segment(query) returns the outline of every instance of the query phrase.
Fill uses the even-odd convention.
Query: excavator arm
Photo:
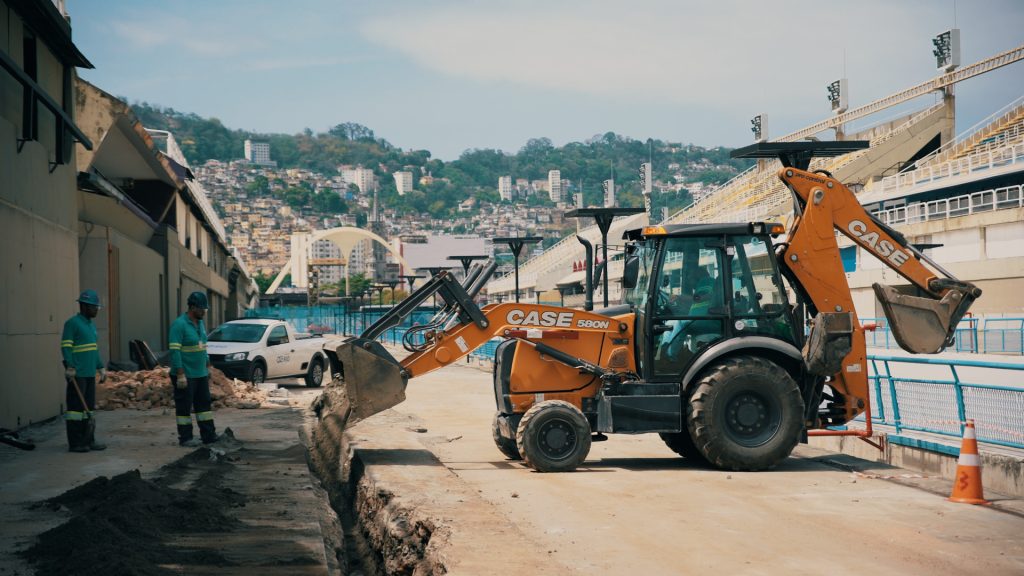
[[[784,166],[778,176],[792,192],[794,200],[794,217],[788,231],[788,241],[777,252],[780,265],[808,301],[811,320],[810,332],[804,346],[805,365],[810,373],[826,378],[836,395],[818,426],[843,424],[869,409],[865,329],[859,322],[841,259],[836,233],[840,232],[909,282],[918,294],[905,293],[885,284],[875,283],[873,288],[887,317],[889,327],[899,345],[910,353],[938,353],[952,343],[957,324],[982,291],[971,284],[960,281],[911,245],[905,238],[867,213],[852,191],[825,171],[807,171],[811,156],[835,156],[866,147],[868,142],[763,143],[737,151],[736,157],[779,157]]]
[[[472,299],[494,270],[492,263],[476,275],[471,274],[462,287],[447,270],[438,274],[357,337],[349,339],[333,350],[326,350],[334,374],[342,379],[347,403],[347,422],[351,424],[403,402],[408,380],[452,364],[465,357],[494,337],[514,338],[536,350],[538,362],[554,362],[560,365],[559,372],[564,379],[577,378],[581,389],[596,378],[614,379],[635,369],[628,345],[621,344],[632,340],[632,324],[590,312],[537,304],[513,303],[492,304],[479,309]],[[376,338],[413,312],[418,305],[435,294],[440,294],[446,304],[432,320],[407,330],[404,344],[410,354],[398,362]],[[556,347],[547,342],[555,340],[561,341]]]

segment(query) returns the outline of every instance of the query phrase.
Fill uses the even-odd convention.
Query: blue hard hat
[[[192,306],[203,309],[209,309],[207,297],[205,293],[200,291],[195,291],[190,294],[187,300],[187,305],[191,307]]]
[[[97,306],[100,306],[100,302],[99,297],[95,290],[91,289],[87,289],[82,292],[77,300],[79,303]]]

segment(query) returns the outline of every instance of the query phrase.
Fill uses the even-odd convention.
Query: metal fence
[[[988,317],[986,318],[963,318],[955,329],[955,341],[953,349],[957,352],[1018,355],[1024,354],[1024,317]],[[889,349],[900,349],[892,333],[886,318],[860,318],[861,324],[875,324],[877,328],[866,333],[866,342],[868,347]]]
[[[1024,450],[1024,364],[1001,363],[969,360],[949,360],[932,357],[897,357],[869,355],[872,415],[872,423],[894,426],[897,434],[907,430],[925,432],[958,438],[962,437],[964,421],[975,419],[978,439],[985,442]]]

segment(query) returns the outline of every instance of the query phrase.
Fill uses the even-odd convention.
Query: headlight
[[[228,354],[223,358],[227,361],[236,361],[245,360],[247,357],[247,352],[237,352],[239,353]]]

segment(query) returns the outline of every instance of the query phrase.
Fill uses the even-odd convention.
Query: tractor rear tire
[[[587,458],[591,445],[591,430],[589,422],[586,417],[580,410],[570,403],[558,400],[551,400],[534,404],[524,415],[517,429],[517,445],[525,464],[539,472],[566,472],[574,470]]]
[[[753,356],[738,356],[713,365],[703,373],[694,390],[687,408],[687,425],[695,445],[708,462],[719,468],[740,471],[753,471],[770,469],[789,456],[799,440],[803,429],[804,404],[798,385],[785,369],[766,359]]]
[[[510,460],[521,460],[522,457],[516,444],[515,438],[511,437],[507,437],[502,434],[499,424],[499,420],[500,412],[496,412],[492,421],[492,436],[496,446],[503,455]]]
[[[697,462],[706,462],[706,460],[694,442],[687,427],[682,430],[677,433],[660,433],[659,435],[667,447],[680,456],[689,460]]]

